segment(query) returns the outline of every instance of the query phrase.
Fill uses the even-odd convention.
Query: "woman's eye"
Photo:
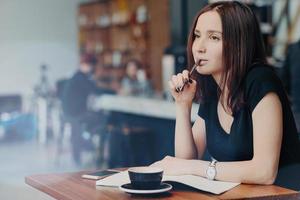
[[[214,40],[215,41],[219,41],[221,39],[217,36],[212,35],[211,37],[210,35],[210,39]]]
[[[200,38],[200,35],[196,34],[194,34],[195,39],[196,38]]]

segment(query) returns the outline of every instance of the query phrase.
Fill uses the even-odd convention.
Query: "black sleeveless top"
[[[212,99],[200,104],[198,115],[205,120],[206,130],[207,149],[213,158],[219,161],[238,161],[251,160],[253,157],[253,136],[252,113],[256,106],[265,95],[270,92],[275,92],[280,99],[283,111],[283,137],[280,157],[279,168],[285,165],[293,163],[300,163],[300,148],[297,131],[294,119],[287,96],[280,80],[276,75],[271,68],[263,65],[257,65],[247,73],[244,86],[245,91],[244,96],[246,104],[233,115],[234,119],[229,134],[224,131],[219,121],[217,111],[218,100],[217,95],[213,95]]]

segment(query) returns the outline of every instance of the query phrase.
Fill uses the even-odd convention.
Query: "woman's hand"
[[[172,95],[175,100],[176,103],[183,104],[192,104],[192,101],[195,95],[196,89],[196,81],[191,79],[189,79],[189,71],[187,70],[185,70],[181,73],[176,74],[178,75],[173,75],[172,78],[169,82],[169,87]],[[178,92],[177,93],[176,88],[180,88],[183,87],[183,90]],[[191,82],[188,81],[191,80]]]
[[[150,167],[157,167],[163,169],[165,175],[180,175],[189,174],[189,168],[188,163],[189,161],[184,159],[176,158],[177,157],[166,156],[165,158],[150,165]]]

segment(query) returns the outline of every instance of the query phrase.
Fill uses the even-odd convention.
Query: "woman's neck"
[[[226,113],[231,114],[232,114],[232,112],[230,108],[229,108],[227,104],[228,100],[228,95],[229,91],[227,86],[226,84],[224,88],[222,85],[221,80],[221,74],[214,74],[212,75],[214,79],[218,85],[219,89],[220,87],[221,95],[219,99],[219,102],[222,106],[224,109]]]
[[[213,78],[220,88],[222,87],[220,87],[221,83],[221,75],[219,74],[212,74],[212,76]]]

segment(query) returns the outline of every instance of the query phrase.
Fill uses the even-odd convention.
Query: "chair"
[[[154,135],[152,130],[147,126],[142,124],[138,124],[137,119],[132,116],[124,114],[118,113],[114,113],[114,130],[110,133],[109,142],[110,147],[109,154],[109,167],[121,167],[140,166],[147,165],[151,164],[154,160]]]

